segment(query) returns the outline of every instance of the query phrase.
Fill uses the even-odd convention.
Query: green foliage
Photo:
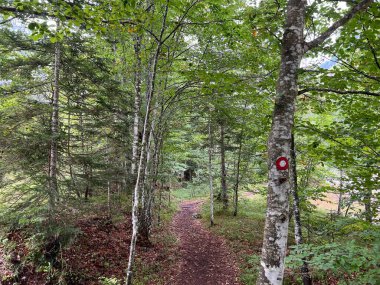
[[[191,184],[190,183],[187,187],[173,190],[171,192],[174,197],[180,200],[187,200],[197,198],[203,198],[208,196],[208,189],[206,185],[204,184],[197,185]]]
[[[122,282],[118,279],[114,277],[100,277],[98,278],[101,285],[120,285],[121,283]]]
[[[331,243],[320,245],[305,244],[297,246],[293,246],[291,253],[287,258],[287,263],[289,267],[295,269],[300,268],[304,261],[307,261],[313,273],[320,271],[328,275],[332,274],[340,279],[340,284],[377,284],[380,276],[380,270],[378,266],[380,262],[378,253],[380,249],[380,236],[378,232],[372,238],[372,243],[364,247],[352,240],[344,243]]]

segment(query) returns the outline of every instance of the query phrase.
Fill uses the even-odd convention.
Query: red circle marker
[[[285,157],[279,157],[276,161],[276,166],[277,170],[284,170],[288,169],[289,165],[288,159]]]

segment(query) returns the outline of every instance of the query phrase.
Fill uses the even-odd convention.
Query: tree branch
[[[367,91],[353,90],[338,90],[326,88],[317,88],[309,87],[311,88],[306,88],[298,91],[298,95],[299,95],[312,91],[325,92],[329,93],[344,94],[348,94],[359,95],[357,94],[372,96],[380,97],[380,93],[376,93]]]
[[[371,44],[370,39],[369,41],[368,37],[366,37],[368,45],[373,56],[375,63],[379,70],[380,68],[380,64],[378,58],[377,60],[377,55],[376,51],[372,45]]]
[[[330,50],[328,49],[323,49],[330,53],[337,58],[334,60],[335,62],[340,64],[349,69],[361,75],[366,78],[379,82],[380,82],[380,77],[371,75],[368,74],[363,71],[360,70],[352,65],[341,58],[336,54]]]
[[[200,0],[196,0],[190,4],[187,8],[184,13],[179,20],[178,23],[168,35],[163,39],[161,41],[162,44],[166,42],[178,29],[178,28],[182,26],[183,22],[183,21],[189,12]]]
[[[318,46],[323,43],[326,39],[330,37],[332,33],[333,33],[339,28],[344,25],[350,20],[359,12],[365,9],[375,1],[373,0],[363,0],[355,6],[345,15],[340,19],[334,23],[324,32],[318,37],[310,42],[306,42],[304,48],[304,52],[306,52]]]

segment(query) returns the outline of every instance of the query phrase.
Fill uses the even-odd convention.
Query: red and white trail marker
[[[277,170],[284,170],[288,169],[289,165],[288,159],[285,157],[279,157],[276,161],[276,166]]]

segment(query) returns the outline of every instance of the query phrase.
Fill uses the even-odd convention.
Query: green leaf
[[[34,30],[39,28],[39,24],[35,22],[33,22],[28,25],[28,29],[32,30],[33,32]]]

